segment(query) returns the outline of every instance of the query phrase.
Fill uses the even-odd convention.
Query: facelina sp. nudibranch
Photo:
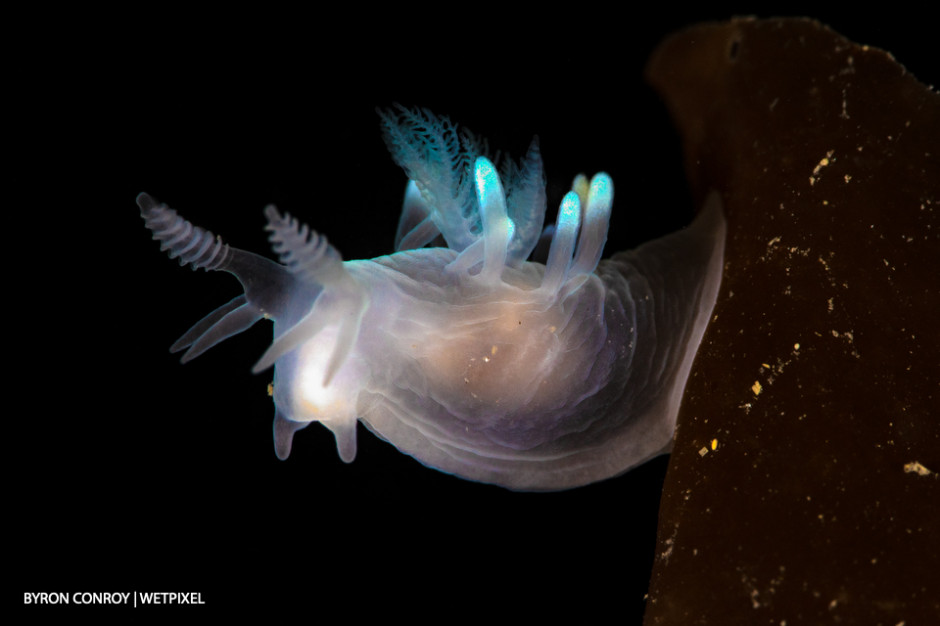
[[[317,420],[334,433],[340,457],[349,463],[356,455],[356,421],[426,465],[470,479],[522,490],[561,490],[612,477],[670,449],[683,387],[718,293],[726,232],[720,199],[714,192],[690,227],[601,262],[613,198],[613,185],[609,175],[579,176],[561,203],[555,226],[543,227],[547,197],[537,140],[518,164],[505,160],[501,171],[484,155],[485,145],[441,116],[400,107],[380,114],[387,146],[409,178],[393,254],[369,260],[344,261],[324,237],[271,206],[264,209],[271,241],[281,263],[229,246],[142,192],[137,199],[145,223],[170,256],[196,268],[227,271],[240,280],[246,292],[206,316],[173,345],[171,351],[186,350],[184,362],[265,317],[274,321],[274,342],[253,369],[258,373],[274,364],[275,448],[280,459],[289,456],[294,432]],[[443,239],[447,247],[425,247]]]

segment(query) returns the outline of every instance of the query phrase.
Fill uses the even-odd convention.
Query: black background
[[[455,615],[501,615],[521,619],[570,606],[582,611],[581,621],[638,622],[652,565],[659,495],[668,459],[661,458],[616,479],[558,494],[521,494],[462,480],[424,467],[360,428],[358,457],[349,466],[338,459],[332,435],[316,424],[298,434],[290,460],[276,460],[271,435],[270,373],[254,376],[249,371],[271,338],[264,322],[182,367],[167,347],[193,323],[240,292],[233,277],[181,269],[152,243],[133,201],[144,190],[239,248],[268,253],[261,208],[272,202],[326,235],[347,260],[389,254],[406,178],[387,156],[374,108],[398,103],[428,107],[488,138],[492,147],[519,157],[538,133],[547,174],[550,216],[576,173],[609,172],[616,188],[608,254],[685,225],[693,211],[684,182],[679,142],[658,99],[642,80],[642,66],[657,43],[670,32],[696,22],[754,10],[750,7],[657,11],[624,19],[586,6],[511,18],[469,10],[462,18],[425,13],[390,15],[350,4],[335,15],[154,13],[58,16],[55,25],[29,23],[37,31],[15,54],[13,76],[23,87],[10,97],[23,107],[12,123],[26,141],[18,166],[28,194],[11,208],[15,260],[7,325],[19,378],[9,388],[7,503],[11,605],[22,605],[23,591],[199,591],[209,610],[302,606],[311,619],[369,616],[444,621]],[[888,49],[924,82],[938,80],[925,19],[833,13],[817,17],[854,41]]]

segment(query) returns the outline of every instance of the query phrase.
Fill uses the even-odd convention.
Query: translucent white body
[[[541,163],[536,142],[520,166],[505,167],[502,179],[471,137],[427,112],[383,113],[387,143],[411,179],[396,240],[397,253],[371,260],[343,262],[326,240],[270,207],[266,210],[273,241],[283,265],[231,248],[143,194],[137,199],[147,224],[169,252],[194,266],[233,272],[245,285],[247,294],[213,312],[176,343],[174,350],[189,347],[185,361],[265,316],[275,321],[275,340],[255,370],[274,365],[275,439],[279,457],[290,454],[292,433],[316,420],[334,431],[340,456],[350,462],[356,454],[356,421],[425,464],[466,478],[523,490],[566,489],[616,475],[669,450],[685,381],[718,293],[724,244],[724,222],[719,198],[714,194],[691,227],[599,263],[613,198],[612,181],[605,175],[576,179],[573,191],[564,198],[556,225],[541,236],[550,246],[544,263],[528,260],[542,232],[545,208]],[[441,236],[449,247],[422,247]]]

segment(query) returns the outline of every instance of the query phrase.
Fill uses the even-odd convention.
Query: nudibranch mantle
[[[316,420],[334,432],[340,457],[349,463],[356,455],[356,423],[359,419],[373,432],[426,465],[470,479],[522,490],[564,490],[614,476],[670,449],[683,388],[716,299],[721,277],[725,230],[720,199],[713,192],[692,226],[601,262],[613,198],[613,182],[606,174],[577,178],[561,204],[556,224],[542,230],[546,205],[544,174],[537,140],[519,164],[506,160],[499,174],[482,143],[444,118],[401,108],[380,114],[389,151],[409,177],[393,255],[348,262],[320,235],[269,205],[265,210],[271,241],[281,263],[233,247],[142,193],[137,201],[146,225],[170,256],[199,269],[229,271],[241,281],[246,293],[207,315],[170,348],[185,350],[184,362],[266,317],[274,321],[274,341],[255,367],[256,373],[274,365],[275,445],[279,458],[288,457],[294,432]],[[443,239],[447,247],[425,247]]]

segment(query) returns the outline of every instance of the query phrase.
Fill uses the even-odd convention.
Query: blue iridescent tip
[[[483,230],[484,250],[484,263],[480,276],[486,279],[499,278],[505,265],[511,233],[511,224],[507,214],[505,195],[497,173],[491,161],[484,157],[478,157],[475,162],[475,181]]]

